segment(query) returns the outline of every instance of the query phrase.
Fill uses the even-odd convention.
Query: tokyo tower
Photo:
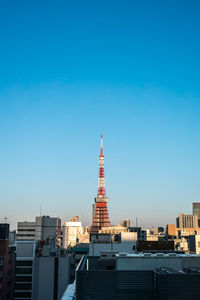
[[[103,144],[103,136],[101,132],[101,146],[99,158],[99,167],[98,186],[97,197],[95,198],[95,202],[93,205],[93,216],[91,231],[94,232],[98,232],[102,227],[106,227],[110,226],[110,222],[108,212],[107,205],[108,199],[106,196],[105,184],[104,169],[104,165]]]

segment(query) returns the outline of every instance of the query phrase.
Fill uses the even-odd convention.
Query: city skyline
[[[200,128],[200,67],[199,54],[200,50],[199,33],[200,26],[199,13],[200,3],[196,1],[181,1],[162,3],[156,0],[150,3],[149,1],[133,2],[125,1],[123,5],[115,1],[96,3],[78,1],[78,5],[61,1],[55,5],[52,1],[33,2],[2,3],[0,11],[0,23],[2,42],[0,61],[0,192],[1,206],[0,221],[4,223],[4,217],[15,228],[18,221],[33,220],[35,216],[44,215],[59,217],[64,221],[77,214],[84,225],[91,225],[92,220],[91,207],[95,199],[98,176],[99,134],[102,128],[104,135],[106,190],[109,200],[108,207],[111,224],[119,224],[122,219],[129,218],[134,225],[137,217],[140,226],[149,227],[174,223],[179,213],[192,214],[192,202],[200,202],[200,163],[199,158],[200,140],[199,136]]]

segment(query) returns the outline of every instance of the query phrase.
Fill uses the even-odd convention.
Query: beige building
[[[177,228],[198,228],[198,219],[197,215],[185,215],[181,213],[180,213],[178,218],[177,219]]]
[[[200,255],[200,235],[199,234],[195,236],[195,240],[196,254]]]
[[[127,232],[127,227],[123,227],[125,226],[117,225],[119,226],[114,226],[102,227],[100,231],[99,229],[99,233],[104,233],[113,234],[117,234],[123,232]]]
[[[186,238],[182,237],[179,239],[174,239],[174,243],[175,249],[181,251],[185,251],[186,253],[189,252],[188,245],[188,240]]]
[[[65,222],[63,228],[63,247],[66,248],[69,246],[75,246],[79,241],[79,236],[83,234],[84,231],[82,226],[81,222],[77,221],[72,221],[68,222]],[[73,217],[75,218],[71,218],[70,220],[78,220],[77,217]]]
[[[90,237],[88,232],[83,232],[85,233],[79,234],[78,242],[81,243],[89,243]]]
[[[167,235],[174,236],[177,234],[176,229],[176,228],[175,224],[167,224],[166,231]]]

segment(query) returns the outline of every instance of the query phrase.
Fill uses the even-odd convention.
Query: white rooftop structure
[[[160,267],[167,267],[172,268],[176,270],[183,270],[184,267],[200,267],[200,255],[181,254],[171,253],[167,254],[161,253],[153,254],[149,253],[137,254],[119,253],[117,254],[116,255],[116,270],[153,270]]]

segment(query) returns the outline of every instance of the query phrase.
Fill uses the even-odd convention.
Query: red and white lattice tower
[[[98,186],[97,197],[95,198],[95,202],[93,205],[93,214],[92,219],[93,217],[91,231],[94,232],[98,232],[102,227],[106,227],[110,226],[110,222],[108,212],[107,205],[108,199],[106,196],[105,184],[104,169],[104,165],[103,144],[103,136],[101,132],[101,148],[99,158],[99,169]]]

